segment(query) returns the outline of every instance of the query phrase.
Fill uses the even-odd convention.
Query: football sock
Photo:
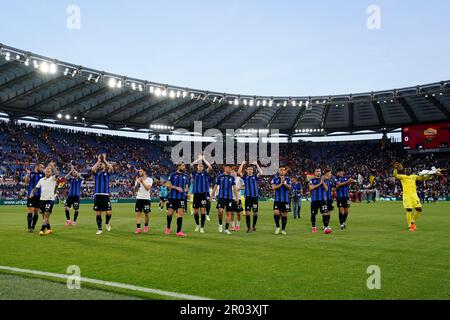
[[[140,229],[141,228],[141,224],[137,224],[137,228]]]
[[[47,229],[50,230],[51,230],[51,227],[49,223],[47,225]]]
[[[79,212],[77,211],[75,211],[74,216],[74,220],[72,221],[76,222],[78,217]]]
[[[406,217],[406,218],[408,226],[411,224],[412,218],[412,214],[413,216],[412,212],[408,212],[407,210]]]
[[[345,223],[346,222],[348,217],[348,213],[344,213],[343,216],[343,223]]]
[[[167,219],[167,228],[170,229],[172,220],[172,216],[169,216],[168,214]]]
[[[145,223],[144,226],[147,227],[149,226],[149,223]]]
[[[330,216],[328,215],[323,215],[323,223],[325,228],[328,227],[330,219]]]
[[[97,215],[96,217],[97,227],[98,225],[98,230],[102,230],[102,219],[101,215]]]
[[[65,210],[66,220],[68,220],[69,222],[70,218],[70,212],[67,208],[67,210]]]
[[[249,212],[246,216],[246,224],[248,229],[250,229],[251,220]]]
[[[253,227],[255,227],[258,219],[258,214],[255,213],[253,217]]]
[[[36,212],[33,216],[32,227],[34,229],[38,221],[39,216]]]
[[[107,213],[106,218],[106,224],[108,225],[109,224],[112,217],[111,213],[109,216]]]
[[[178,217],[177,220],[177,233],[181,232],[182,228],[183,217],[182,219],[182,217]]]
[[[33,215],[30,213],[28,213],[27,216],[27,220],[28,228],[30,229],[32,227]]]
[[[311,217],[311,219],[312,227],[316,227],[316,215],[312,214]]]
[[[226,223],[225,228],[225,230],[228,230],[229,228],[229,223]]]
[[[44,222],[41,227],[41,230],[42,232],[46,230],[47,226]]]
[[[277,228],[281,227],[280,226],[280,216],[278,215],[274,215],[274,220]]]
[[[220,218],[219,216],[219,225],[222,225],[223,223],[223,218]]]
[[[196,215],[194,212],[194,217],[196,225],[198,226],[199,224],[199,217],[198,212]]]
[[[205,224],[206,218],[206,214],[201,214],[201,228],[203,228]]]
[[[283,216],[281,217],[282,225],[282,230],[285,230],[286,228],[288,218],[287,216]]]
[[[339,214],[339,221],[341,225],[344,223],[344,214],[340,213]]]

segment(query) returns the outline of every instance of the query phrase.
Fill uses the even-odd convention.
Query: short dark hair
[[[340,167],[339,168],[338,167],[336,171],[339,172],[344,171],[344,169]]]
[[[148,172],[146,168],[140,168],[140,170],[143,170],[146,174]]]
[[[38,160],[35,162],[35,166],[41,165],[42,163],[42,161]]]
[[[331,169],[329,168],[325,168],[324,170],[324,174],[325,173],[331,172]]]

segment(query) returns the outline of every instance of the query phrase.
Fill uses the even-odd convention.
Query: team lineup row
[[[245,208],[246,223],[248,233],[256,231],[256,225],[258,217],[258,177],[264,173],[257,162],[246,166],[246,162],[242,163],[237,171],[230,165],[224,165],[221,173],[217,175],[211,192],[213,167],[202,155],[191,164],[192,172],[186,173],[186,165],[182,163],[177,165],[177,170],[170,175],[167,181],[151,179],[144,168],[139,169],[134,186],[136,197],[136,233],[148,232],[149,216],[151,208],[150,191],[154,183],[167,188],[167,197],[162,197],[160,207],[167,206],[167,223],[165,233],[170,235],[173,216],[176,216],[176,236],[185,237],[186,233],[182,229],[184,215],[187,209],[187,200],[191,198],[196,227],[195,232],[204,233],[205,222],[209,215],[212,200],[217,200],[217,205],[219,225],[218,230],[228,235],[233,231],[240,229],[240,217]],[[349,210],[349,189],[354,180],[346,176],[342,169],[338,169],[334,178],[330,167],[323,170],[317,168],[312,176],[308,177],[309,189],[311,196],[311,218],[312,232],[317,233],[316,217],[319,212],[322,214],[323,230],[325,234],[331,233],[330,222],[330,213],[333,209],[333,191],[335,191],[339,210],[339,220],[341,229],[345,229]],[[33,232],[37,223],[39,211],[42,215],[43,219],[40,235],[48,235],[52,233],[50,219],[56,195],[58,170],[52,161],[46,168],[40,163],[36,163],[34,171],[27,170],[25,181],[28,185],[27,218],[29,232]],[[287,168],[280,167],[277,174],[272,178],[270,183],[274,194],[274,203],[273,207],[275,227],[275,234],[286,235],[288,215],[291,210],[291,199],[298,199],[301,195],[301,185],[287,175]],[[97,235],[103,234],[103,221],[102,214],[105,214],[106,231],[111,231],[112,208],[109,191],[109,180],[114,168],[106,159],[106,154],[101,154],[91,170],[95,182],[94,193],[94,209],[96,213]],[[65,209],[67,220],[66,225],[75,225],[79,212],[80,192],[83,179],[73,166],[65,179],[70,185],[68,197],[65,204]],[[412,214],[412,209],[416,209],[416,214],[422,212],[415,187],[415,181],[429,179],[431,175],[419,176],[408,174],[400,176],[397,172],[400,166],[396,165],[394,176],[401,181],[404,188],[404,204],[408,215]],[[415,230],[415,219],[406,217],[411,231]],[[71,222],[69,209],[73,206],[75,213]],[[143,231],[142,229],[142,214],[146,215]],[[238,220],[235,226],[234,216],[236,212]],[[250,219],[253,212],[253,225]],[[225,226],[222,224],[225,216]],[[414,228],[411,230],[411,220]]]

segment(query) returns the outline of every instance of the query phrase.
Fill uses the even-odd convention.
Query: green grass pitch
[[[67,228],[63,226],[65,218],[62,206],[55,206],[51,221],[55,234],[40,238],[37,233],[29,234],[26,229],[26,207],[0,207],[0,265],[64,274],[69,265],[78,265],[81,269],[81,276],[215,299],[450,299],[450,231],[450,203],[425,204],[423,217],[418,221],[416,234],[407,231],[404,211],[400,202],[391,202],[371,204],[351,204],[347,231],[339,230],[336,210],[332,216],[333,235],[311,234],[309,204],[303,204],[301,221],[288,219],[287,236],[275,235],[271,203],[262,203],[257,233],[236,232],[229,236],[218,233],[216,210],[211,213],[212,220],[206,224],[206,234],[194,233],[194,218],[188,214],[184,218],[184,229],[189,236],[184,239],[164,235],[165,216],[154,203],[149,234],[134,235],[134,204],[118,204],[113,207],[112,232],[97,237],[95,219],[90,205],[82,205],[77,228]],[[23,291],[34,292],[34,299],[57,282],[14,275],[0,273],[0,298],[27,298]],[[136,298],[164,299],[164,297],[149,294],[82,284],[86,300],[96,296],[111,299],[127,296]],[[366,285],[368,277],[367,268],[372,265],[380,266],[381,273],[381,290],[369,290]],[[59,298],[80,298],[72,294],[59,283]]]

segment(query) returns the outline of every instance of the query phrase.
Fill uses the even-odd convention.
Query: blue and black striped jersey
[[[274,202],[290,203],[289,193],[290,191],[288,188],[283,185],[279,189],[275,190],[275,197]],[[271,184],[274,185],[279,185],[281,182],[281,177],[277,175],[273,179],[272,177]],[[292,182],[290,178],[285,176],[284,179],[287,184],[292,186]]]
[[[344,198],[349,199],[349,195],[350,187],[349,185],[344,185],[346,186],[336,187],[336,190],[337,198]],[[336,185],[339,183],[344,183],[348,181],[349,179],[349,177],[348,177],[342,176],[344,177],[335,177],[335,183]]]
[[[189,186],[190,182],[189,178],[186,174],[178,172],[173,172],[175,173],[170,174],[168,181],[171,182],[172,186],[177,187],[183,188],[183,192],[173,189],[169,191],[169,199],[186,200],[186,186]]]
[[[94,174],[95,186],[94,191],[94,195],[98,194],[105,195],[109,195],[110,191],[110,186],[109,188],[110,180],[110,173],[107,171],[99,171],[95,173]]]
[[[332,193],[332,189],[334,185],[334,180],[328,179],[325,180],[325,181],[328,187],[328,191],[326,191],[327,196],[327,200],[332,200],[333,198]]]
[[[233,200],[233,186],[236,184],[235,179],[233,176],[222,173],[216,178],[216,184],[219,188],[218,200],[219,199]]]
[[[81,192],[82,179],[80,178],[70,178],[67,180],[70,186],[68,196],[80,196]]]
[[[311,192],[311,201],[326,201],[327,199],[327,193],[323,185],[320,185],[320,186],[312,191]],[[321,184],[321,178],[312,178],[309,183],[313,186],[315,186]]]
[[[45,175],[43,172],[39,172],[31,171],[29,177],[28,193],[28,197],[31,193],[31,192],[36,186],[41,178],[45,177]],[[38,188],[34,194],[35,197],[40,197],[41,193],[41,190],[39,189]]]
[[[245,186],[245,197],[259,197],[258,182],[258,177],[255,175],[250,176],[248,175],[244,175],[242,178],[244,182]]]
[[[200,173],[196,171],[195,170],[192,174],[193,180],[193,193],[196,194],[201,194],[208,193],[210,188],[211,179],[209,173],[205,171],[203,171]]]

